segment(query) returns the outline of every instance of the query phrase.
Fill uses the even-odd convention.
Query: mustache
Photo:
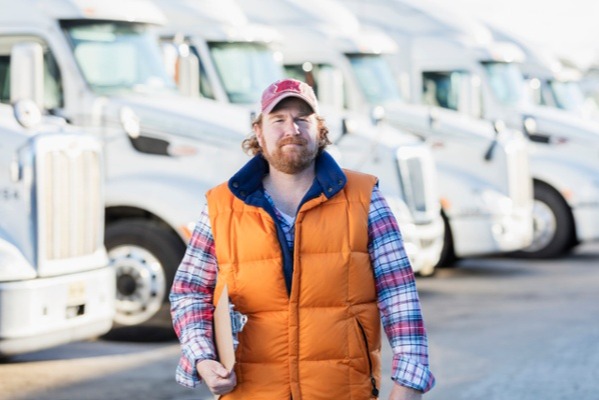
[[[285,137],[278,141],[278,146],[281,147],[285,145],[292,144],[307,146],[308,142],[307,140],[301,137],[297,137],[291,136],[289,137]]]

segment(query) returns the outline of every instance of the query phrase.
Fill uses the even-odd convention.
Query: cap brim
[[[303,100],[312,110],[315,114],[317,111],[308,99],[300,94],[293,92],[287,92],[281,94],[278,98],[274,100],[265,108],[262,111],[263,114],[268,114],[283,100],[287,98],[294,97]]]

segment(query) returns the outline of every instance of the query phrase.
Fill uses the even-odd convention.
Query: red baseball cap
[[[261,111],[263,115],[269,114],[280,101],[289,97],[295,97],[303,100],[312,108],[315,113],[318,113],[318,103],[313,89],[307,83],[288,78],[277,81],[268,86],[263,92],[261,102]]]

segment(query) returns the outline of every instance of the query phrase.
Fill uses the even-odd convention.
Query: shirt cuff
[[[196,344],[197,345],[192,345],[182,348],[182,353],[176,371],[176,379],[177,383],[190,388],[194,388],[198,386],[203,382],[198,373],[196,366],[198,362],[209,359],[214,361],[216,357],[213,351]]]
[[[392,380],[399,384],[425,393],[432,389],[435,384],[435,378],[427,365],[414,361],[414,360],[404,356],[399,356],[393,358]]]

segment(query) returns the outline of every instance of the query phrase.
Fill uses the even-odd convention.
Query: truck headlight
[[[140,122],[139,118],[135,112],[129,107],[122,107],[120,111],[120,121],[125,132],[133,139],[137,139],[140,135]]]
[[[532,117],[526,117],[523,122],[524,129],[527,134],[533,134],[537,133],[537,124],[536,120]]]

